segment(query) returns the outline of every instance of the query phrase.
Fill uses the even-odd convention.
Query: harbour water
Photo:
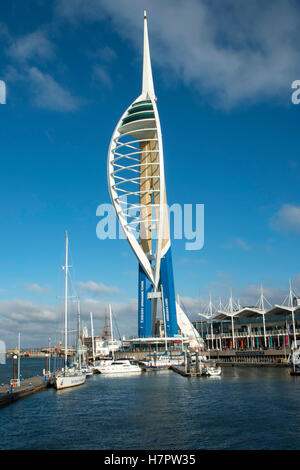
[[[42,372],[45,367],[45,358],[29,358],[25,357],[20,359],[20,374],[24,379],[27,378],[33,377],[38,375],[42,375]],[[13,365],[12,359],[8,358],[5,365],[0,365],[0,386],[3,384],[8,384],[12,377]],[[53,364],[53,358],[52,361]]]
[[[224,367],[222,377],[185,378],[171,371],[144,373],[140,375],[117,377],[95,375],[87,380],[85,385],[76,388],[59,391],[50,389],[18,401],[0,410],[0,449],[69,449],[152,450],[243,449],[292,450],[299,449],[300,435],[300,377],[290,377],[286,368]],[[24,378],[29,372],[36,376],[45,365],[42,359],[23,359],[22,363]],[[0,382],[3,382],[4,370],[8,366],[0,366]]]

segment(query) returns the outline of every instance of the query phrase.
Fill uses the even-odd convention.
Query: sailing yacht
[[[86,374],[81,370],[74,367],[68,368],[67,364],[68,352],[68,267],[68,235],[66,231],[65,267],[64,265],[65,274],[65,309],[64,313],[65,317],[64,340],[65,366],[62,370],[54,375],[54,385],[57,390],[77,386],[85,383],[86,378]]]

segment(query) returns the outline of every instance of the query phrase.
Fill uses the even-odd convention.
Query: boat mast
[[[294,314],[295,310],[294,301],[294,297],[293,293],[291,279],[289,282],[290,287],[289,294],[289,301],[291,309],[292,317],[293,330],[294,344],[295,349],[296,347],[296,337],[295,320],[295,316]]]
[[[68,326],[68,234],[66,231],[66,239],[65,266],[64,265],[65,272],[65,329],[64,333],[65,339],[65,370],[67,367],[67,354],[68,340],[67,336]]]
[[[82,349],[80,329],[81,328],[80,323],[80,300],[78,297],[77,302],[77,310],[78,308],[77,317],[77,358],[80,369],[81,367],[81,359]]]
[[[265,347],[267,347],[266,332],[265,319],[265,315],[264,298],[263,287],[261,284],[261,292],[259,308],[262,310],[263,323],[264,339],[264,343]]]
[[[230,289],[229,309],[231,318],[232,332],[232,346],[234,350],[235,348],[235,339],[234,328],[233,311],[233,302],[232,293],[232,289]]]
[[[95,355],[94,340],[94,336],[93,319],[92,312],[90,312],[91,326],[91,330],[92,346],[93,363],[94,366],[95,364]]]
[[[211,292],[209,294],[209,311],[211,322],[211,339],[212,349],[214,349],[214,342],[213,325],[213,319],[212,321],[213,313],[213,307],[212,303]],[[217,345],[216,343],[216,347],[217,349]],[[217,341],[216,342],[217,344]]]
[[[20,333],[19,331],[18,338],[18,381],[20,381],[20,356],[21,352],[20,339]]]
[[[107,321],[107,311],[105,308],[105,323],[104,334],[104,338],[107,342],[109,338],[108,326]]]
[[[111,337],[112,353],[113,360],[114,360],[114,356],[113,341],[113,335],[112,318],[112,313],[111,304],[109,304],[109,308],[110,322]]]

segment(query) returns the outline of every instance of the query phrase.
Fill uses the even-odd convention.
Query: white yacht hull
[[[54,385],[57,390],[62,389],[68,388],[81,385],[85,383],[86,378],[86,374],[79,374],[81,375],[59,376],[55,377],[55,381]]]
[[[122,374],[134,374],[132,373],[138,374],[142,372],[142,369],[139,367],[132,369],[134,368],[125,369],[127,370],[120,368],[112,368],[108,366],[107,368],[100,368],[98,369],[100,373],[104,375],[108,375],[117,374],[117,375]]]
[[[222,372],[221,369],[222,368],[208,367],[206,369],[207,375],[212,376],[220,376]]]
[[[105,368],[113,362],[114,361],[110,359],[106,359],[106,360],[97,361],[97,365],[96,363],[93,367],[92,365],[93,372],[97,373],[101,373],[100,369]]]

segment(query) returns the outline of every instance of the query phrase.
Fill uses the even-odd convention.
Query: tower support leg
[[[161,260],[160,277],[160,281],[162,286],[164,307],[165,315],[166,331],[168,338],[178,334],[178,330],[176,309],[175,294],[174,281],[172,259],[171,250],[171,246],[165,256]]]
[[[139,265],[138,288],[138,335],[140,338],[151,337],[152,333],[152,318],[151,303],[151,299],[148,299],[148,293],[152,292],[152,285],[142,269],[141,265]]]

